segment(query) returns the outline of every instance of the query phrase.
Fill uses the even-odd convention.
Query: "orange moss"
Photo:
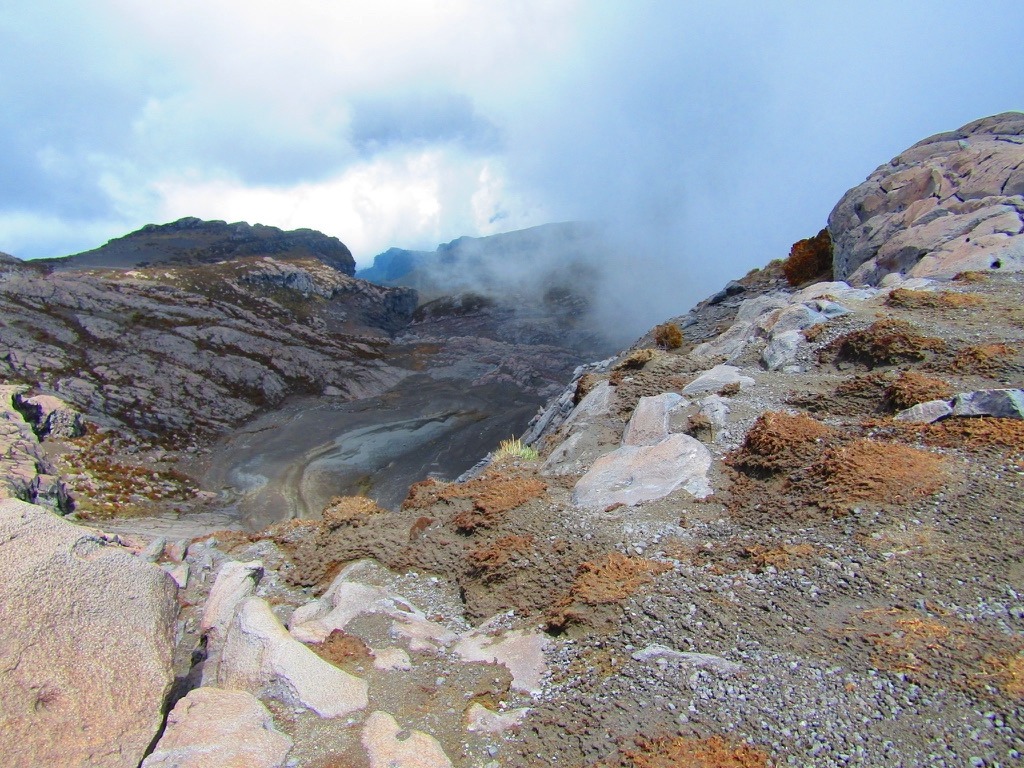
[[[651,740],[638,738],[636,749],[622,749],[623,760],[621,764],[626,768],[767,768],[771,765],[766,754],[750,745],[730,743],[718,735],[702,739],[678,736]]]
[[[983,297],[976,294],[944,291],[923,291],[898,288],[891,291],[885,302],[887,306],[904,309],[957,309],[978,307],[986,304],[987,300]]]
[[[569,591],[553,607],[548,617],[547,626],[553,631],[560,631],[571,623],[585,623],[589,618],[588,614],[596,608],[621,602],[652,582],[655,576],[672,568],[671,564],[638,557],[628,557],[615,551],[598,560],[583,562]]]
[[[940,339],[922,336],[910,324],[900,320],[885,318],[874,323],[863,330],[855,331],[840,337],[828,347],[836,352],[836,362],[857,362],[872,368],[885,365],[893,365],[900,362],[924,360],[927,352],[943,351],[946,344]]]
[[[1001,343],[992,343],[980,345],[968,346],[957,353],[950,365],[950,371],[979,375],[989,375],[998,372],[1014,354],[1014,350],[1008,345]]]
[[[941,486],[946,476],[944,460],[937,455],[907,446],[867,439],[858,439],[846,445],[828,448],[821,459],[809,468],[809,495],[821,509],[844,510],[859,502],[888,502],[903,503],[931,493]]]
[[[452,519],[452,523],[459,532],[470,533],[481,527],[490,527],[496,524],[504,513],[544,494],[547,489],[546,484],[535,477],[494,470],[490,470],[479,477],[464,483],[446,483],[429,479],[413,485],[407,498],[402,505],[403,510],[428,508],[439,503],[451,503],[467,499],[471,504],[471,508],[460,510]]]
[[[832,278],[833,258],[833,244],[827,228],[820,231],[816,236],[798,241],[794,243],[788,257],[782,265],[782,270],[790,285],[796,286],[818,278],[827,280]]]
[[[535,538],[531,535],[510,535],[498,539],[491,544],[471,550],[467,555],[467,560],[472,571],[479,574],[492,575],[506,565],[514,560],[530,553],[534,548]]]
[[[885,391],[885,404],[889,410],[896,411],[907,409],[917,404],[939,399],[949,399],[955,394],[953,388],[946,382],[942,380],[911,371],[903,371],[898,377]]]
[[[822,450],[822,442],[836,433],[831,428],[805,415],[792,415],[782,412],[769,411],[760,415],[747,434],[742,446],[728,455],[726,461],[730,466],[755,475],[770,474],[793,470],[802,467]]]
[[[372,651],[361,638],[335,629],[330,634],[324,642],[319,644],[311,644],[307,646],[323,659],[336,666],[347,669],[360,665],[372,664],[374,656]]]
[[[333,497],[323,511],[321,517],[323,522],[330,530],[344,525],[359,525],[374,515],[381,514],[386,512],[371,499],[359,496],[350,496],[346,497]]]
[[[574,394],[574,405],[578,405],[594,388],[601,380],[599,377],[592,373],[584,373],[577,382],[576,388]]]

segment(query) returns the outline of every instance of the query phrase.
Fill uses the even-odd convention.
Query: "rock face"
[[[833,209],[827,225],[834,241],[834,272],[837,279],[874,284],[886,274],[896,272],[918,277],[950,276],[965,270],[1024,269],[1024,117],[1022,113],[1010,112],[968,123],[963,128],[924,139],[879,168],[863,183],[848,192]]]
[[[24,418],[23,412],[36,413],[35,409],[22,407],[24,387],[0,386],[0,499],[10,498],[43,505],[61,513],[70,512],[73,504],[66,485],[41,450],[36,433],[49,430],[51,421],[56,418],[56,423],[67,426],[77,423],[76,414],[55,398],[46,399],[47,406],[52,407],[47,418],[40,417],[34,424]]]
[[[49,273],[27,264],[0,270],[0,378],[25,382],[57,395],[101,423],[126,426],[159,434],[216,434],[296,393],[318,393],[330,385],[347,399],[384,391],[406,375],[383,360],[390,330],[407,323],[415,304],[415,293],[402,289],[385,289],[350,277],[314,259],[294,260],[248,257],[224,263],[142,268],[106,272],[62,270]]]
[[[197,688],[177,703],[169,716],[166,729],[155,750],[142,764],[142,768],[279,768],[284,765],[292,743],[292,739],[275,729],[269,711],[258,699],[243,691],[229,691],[211,688]]]
[[[96,531],[68,523],[41,508],[15,500],[0,500],[0,604],[4,609],[0,627],[0,723],[0,750],[6,766],[83,765],[135,768],[162,725],[164,704],[173,679],[171,666],[177,608],[175,584],[162,569],[143,562]]]
[[[338,239],[310,229],[284,231],[276,227],[242,222],[206,221],[193,217],[187,217],[174,222],[162,225],[150,224],[137,231],[110,241],[102,247],[65,258],[44,260],[58,270],[102,267],[113,268],[137,267],[172,263],[177,265],[219,262],[247,256],[273,256],[280,259],[315,259],[348,276],[355,275],[355,262],[348,248]]]

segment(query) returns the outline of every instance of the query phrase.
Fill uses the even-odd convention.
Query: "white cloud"
[[[268,224],[285,228],[310,227],[339,237],[365,267],[373,256],[394,244],[431,249],[454,232],[497,231],[494,223],[480,220],[486,213],[487,203],[496,201],[495,191],[503,185],[490,159],[469,157],[443,146],[414,152],[396,151],[351,165],[337,175],[321,181],[284,186],[247,185],[230,178],[212,178],[197,172],[166,177],[151,184],[159,220],[173,220],[184,216]],[[517,209],[511,213],[521,221],[526,220]],[[532,219],[523,226],[541,222]]]

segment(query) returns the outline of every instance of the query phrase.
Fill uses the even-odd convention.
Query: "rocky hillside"
[[[205,766],[238,763],[256,767],[513,766],[1006,766],[1020,764],[1024,746],[1024,550],[1018,533],[1024,523],[1024,277],[1010,257],[1024,235],[1004,230],[982,264],[941,257],[941,270],[926,262],[960,226],[964,240],[986,237],[986,221],[953,220],[973,175],[953,154],[917,161],[950,187],[922,185],[883,215],[906,216],[911,207],[943,207],[949,228],[907,226],[862,251],[869,268],[850,267],[847,230],[827,231],[795,245],[790,257],[747,275],[602,363],[587,366],[538,414],[523,443],[509,443],[462,483],[424,479],[394,511],[361,497],[333,498],[316,519],[280,523],[257,533],[224,532],[188,540],[104,535],[19,501],[0,502],[0,582],[8,618],[0,628],[1,673],[13,694],[0,700],[0,750],[12,766],[46,764],[59,754],[79,765]],[[1019,147],[1001,189],[1024,160],[1024,115],[1005,115],[971,124],[954,135],[969,145],[995,141]],[[923,253],[930,277],[914,277],[878,255],[895,236]],[[74,653],[89,660],[89,690],[81,689]],[[67,594],[71,585],[95,610],[87,617]],[[119,707],[91,706],[103,694]],[[40,637],[38,626],[64,628]]]
[[[350,277],[355,274],[355,262],[348,248],[338,239],[310,229],[283,231],[278,228],[259,224],[251,225],[244,222],[205,221],[190,216],[165,225],[150,224],[137,231],[110,241],[100,248],[62,258],[40,260],[55,269],[112,268],[138,267],[170,263],[178,265],[216,263],[242,257],[267,255],[282,259],[315,259]]]

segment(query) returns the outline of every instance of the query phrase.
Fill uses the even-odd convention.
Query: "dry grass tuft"
[[[677,349],[682,346],[683,340],[681,331],[676,323],[667,323],[656,326],[654,330],[654,340],[657,345],[665,349]]]
[[[752,475],[760,476],[794,470],[804,466],[822,450],[822,442],[835,435],[835,430],[805,415],[792,415],[782,412],[769,411],[760,415],[747,434],[742,446],[728,455],[727,462],[730,466]]]
[[[941,291],[923,291],[897,288],[891,291],[885,302],[886,306],[904,309],[958,309],[979,307],[987,304],[987,300],[978,294]]]
[[[771,765],[766,754],[750,745],[731,743],[719,736],[700,739],[680,736],[655,739],[638,739],[636,749],[622,749],[622,759],[619,764],[624,768],[767,768]]]
[[[803,566],[815,553],[814,547],[806,542],[799,544],[784,544],[773,546],[757,544],[745,547],[743,553],[744,558],[748,559],[754,571],[760,572],[770,567],[780,571]]]
[[[1024,652],[989,654],[984,657],[984,661],[988,674],[1004,694],[1015,699],[1024,699]]]
[[[467,555],[467,560],[473,574],[482,576],[485,582],[497,578],[498,573],[507,565],[527,555],[535,549],[535,538],[531,535],[510,535],[498,539],[492,543],[472,550]]]
[[[671,564],[638,557],[628,557],[615,551],[598,560],[583,562],[569,591],[553,607],[548,616],[547,625],[550,630],[559,631],[572,623],[585,623],[595,608],[621,602],[652,582],[655,576],[671,569]]]
[[[637,370],[641,369],[655,357],[655,349],[643,348],[632,352],[613,366],[613,371]]]
[[[333,497],[323,511],[321,517],[323,524],[330,530],[343,526],[359,526],[375,515],[387,513],[370,498],[358,496],[348,496],[346,497]]]
[[[904,503],[929,494],[938,489],[946,478],[945,463],[940,456],[908,446],[867,439],[857,439],[848,444],[827,449],[820,460],[809,466],[807,478],[798,481],[793,485],[807,485],[808,494],[821,509],[845,510],[859,502],[875,502]]]
[[[833,246],[830,234],[826,228],[820,231],[816,236],[798,241],[792,246],[789,256],[782,265],[782,270],[789,284],[793,286],[800,285],[814,279],[831,279],[833,266]]]
[[[851,362],[863,364],[869,368],[925,359],[928,352],[937,352],[945,349],[945,343],[940,339],[922,336],[908,322],[887,318],[877,321],[863,330],[855,331],[840,337],[826,348],[836,352],[836,362]]]
[[[577,382],[573,400],[574,405],[578,405],[594,388],[602,379],[593,373],[584,373]]]
[[[955,393],[951,385],[942,380],[911,371],[903,371],[898,377],[886,390],[884,402],[886,408],[892,411],[900,411],[911,407],[917,404],[939,399],[950,399]]]
[[[950,447],[987,448],[991,447],[1007,449],[1018,452],[1024,452],[1024,420],[982,417],[958,418],[954,417],[920,427],[923,440],[930,445]]]
[[[505,472],[499,469],[489,471],[479,477],[464,483],[447,483],[429,479],[413,485],[407,498],[402,505],[402,510],[417,509],[426,509],[438,503],[451,503],[466,499],[472,504],[470,508],[460,510],[450,521],[459,532],[471,533],[477,529],[491,527],[497,524],[504,513],[543,495],[547,489],[546,484],[535,477]]]
[[[969,346],[959,351],[954,357],[950,365],[950,370],[959,373],[982,375],[989,375],[997,373],[1014,357],[1015,351],[1008,344],[999,343]]]
[[[374,656],[372,651],[363,640],[358,637],[337,629],[332,631],[324,643],[308,645],[319,657],[340,668],[350,668],[360,665],[372,664]]]

